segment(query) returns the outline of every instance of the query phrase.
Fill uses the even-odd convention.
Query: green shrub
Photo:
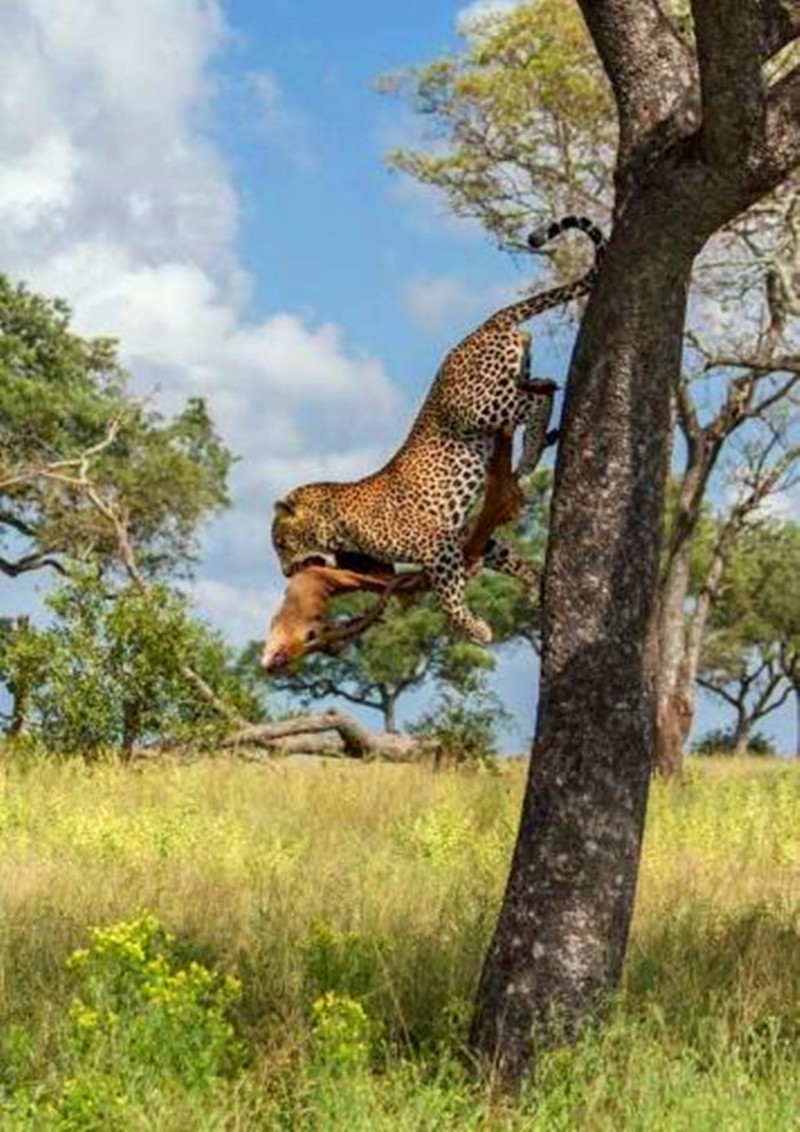
[[[241,992],[239,981],[192,960],[184,962],[174,940],[151,914],[132,921],[92,930],[90,948],[75,951],[67,963],[78,981],[79,992],[71,1004],[70,1013],[76,1047],[97,1061],[110,1054],[134,1073],[146,1071],[179,1078],[193,1088],[240,1068],[245,1053],[227,1016]]]
[[[314,1001],[312,1008],[312,1050],[315,1061],[328,1072],[345,1072],[366,1067],[369,1062],[374,1040],[377,1036],[377,1028],[370,1019],[362,1003],[348,996],[330,991]]]
[[[700,755],[733,754],[735,747],[735,735],[730,729],[716,728],[708,731],[692,745],[692,753]],[[748,737],[745,749],[746,754],[765,756],[774,756],[776,752],[774,745],[762,732],[755,732]]]
[[[443,760],[470,767],[495,766],[497,730],[507,716],[498,698],[491,693],[480,691],[464,695],[446,690],[431,710],[421,716],[409,730],[421,737],[432,753],[437,763]]]
[[[11,1028],[0,1048],[6,1068],[0,1079],[0,1103],[7,1113],[34,1126],[85,1131],[120,1127],[129,1104],[141,1102],[158,1090],[208,1093],[222,1077],[235,1075],[247,1063],[247,1048],[238,1040],[228,1016],[241,991],[239,981],[182,955],[180,947],[152,915],[146,914],[135,920],[92,929],[90,947],[74,951],[66,963],[77,985],[60,1035],[57,1071],[48,1085],[30,1080],[31,1038],[22,1026]]]
[[[324,922],[316,922],[301,946],[306,1000],[312,1002],[330,994],[361,1000],[372,992],[379,981],[380,969],[380,948],[388,946],[384,941],[363,938],[356,932],[341,932]]]

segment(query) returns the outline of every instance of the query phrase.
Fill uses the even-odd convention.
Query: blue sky
[[[283,490],[310,478],[354,476],[375,468],[399,442],[443,354],[464,332],[528,281],[529,265],[502,256],[473,225],[451,219],[432,196],[385,168],[381,157],[390,146],[418,138],[419,125],[407,109],[374,91],[376,76],[456,48],[464,5],[416,0],[397,5],[278,0],[8,0],[0,12],[5,64],[0,84],[0,262],[9,274],[72,301],[79,330],[118,336],[137,389],[168,411],[191,393],[205,396],[227,442],[242,457],[233,476],[234,509],[203,534],[203,559],[193,590],[199,608],[238,644],[261,634],[282,587],[267,536],[272,502]],[[504,740],[507,749],[521,749],[533,726],[532,663],[525,648],[501,660],[498,682],[520,728]],[[39,582],[28,581],[0,594],[2,608],[37,607]],[[553,377],[563,371],[564,352],[546,344],[537,348],[537,370]],[[786,747],[793,742],[788,712],[778,731]]]

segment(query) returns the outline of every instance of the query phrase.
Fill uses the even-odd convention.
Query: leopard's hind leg
[[[529,349],[524,356],[519,380],[515,420],[515,425],[524,427],[521,457],[515,471],[516,475],[527,474],[535,469],[544,449],[557,439],[557,431],[548,428],[557,386],[555,382],[530,378],[530,354]]]

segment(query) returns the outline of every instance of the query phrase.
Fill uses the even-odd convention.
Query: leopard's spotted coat
[[[534,466],[546,441],[555,383],[530,379],[530,335],[520,330],[518,324],[590,291],[604,246],[602,233],[586,218],[567,217],[529,239],[535,249],[567,228],[579,228],[595,243],[595,262],[591,270],[577,281],[522,300],[495,313],[451,351],[445,359],[407,439],[396,454],[381,470],[354,483],[315,483],[296,488],[276,504],[271,536],[286,575],[313,558],[336,561],[337,555],[364,555],[384,563],[413,563],[427,569],[435,595],[454,625],[481,644],[492,640],[489,625],[471,613],[465,602],[466,573],[460,544],[469,509],[483,487],[496,431],[525,426],[522,465]],[[537,573],[512,550],[493,541],[483,565],[523,578],[531,586],[538,584]]]

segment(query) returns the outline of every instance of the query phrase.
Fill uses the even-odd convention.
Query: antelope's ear
[[[296,509],[294,503],[286,499],[278,499],[274,505],[274,513],[276,518],[284,517],[288,517],[294,514]]]

